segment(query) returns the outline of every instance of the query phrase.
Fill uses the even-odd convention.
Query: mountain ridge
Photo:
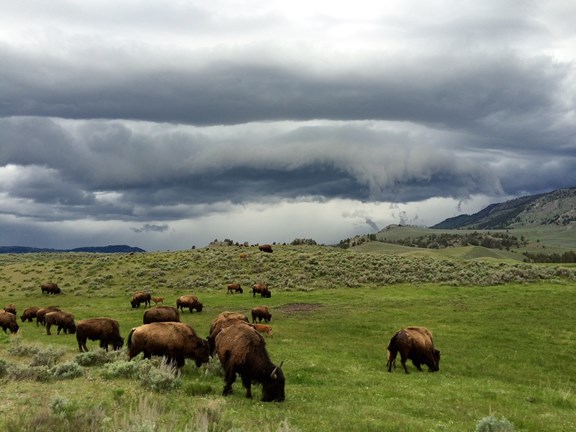
[[[464,214],[447,219],[429,228],[434,229],[476,229],[480,230],[497,229],[509,229],[552,224],[563,226],[572,224],[576,225],[576,187],[571,187],[534,195],[520,197],[500,203],[491,204],[473,215]]]
[[[107,246],[102,246],[82,247],[70,249],[60,249],[44,248],[20,246],[0,246],[0,254],[4,254],[11,253],[15,254],[22,253],[62,253],[77,252],[100,253],[132,253],[147,252],[143,249],[126,245],[109,245]]]

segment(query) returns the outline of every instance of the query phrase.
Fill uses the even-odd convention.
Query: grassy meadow
[[[16,335],[0,333],[0,375],[4,390],[0,410],[0,429],[7,431],[23,430],[180,431],[475,431],[477,422],[491,415],[509,420],[517,431],[564,431],[576,429],[576,330],[576,267],[536,265],[507,261],[385,254],[364,249],[345,250],[316,246],[277,246],[272,254],[262,254],[253,249],[230,246],[170,252],[129,255],[73,254],[0,255],[0,307],[14,302],[20,314],[26,306],[59,305],[78,319],[107,315],[120,321],[122,335],[126,337],[131,328],[141,324],[144,308],[132,309],[129,302],[133,291],[146,288],[172,306],[180,294],[195,293],[205,305],[202,313],[183,312],[180,317],[204,338],[215,315],[226,310],[248,313],[257,304],[271,307],[274,335],[267,338],[268,351],[274,364],[282,362],[286,380],[286,402],[261,403],[259,385],[253,386],[254,400],[246,400],[240,380],[235,383],[233,396],[222,397],[223,380],[217,359],[199,369],[189,360],[179,376],[157,359],[126,362],[126,351],[106,356],[89,340],[90,355],[101,355],[108,363],[89,365],[80,361],[75,335],[46,335],[45,328],[19,321],[20,331]],[[442,357],[438,373],[418,372],[409,361],[407,376],[399,365],[391,374],[386,371],[386,345],[395,331],[409,325],[423,325],[432,330]],[[250,284],[261,281],[270,283],[273,298],[265,299],[248,294]],[[64,292],[58,296],[41,295],[39,285],[47,280],[57,282]],[[240,282],[245,294],[226,295],[226,283]],[[54,356],[54,362],[41,363]]]

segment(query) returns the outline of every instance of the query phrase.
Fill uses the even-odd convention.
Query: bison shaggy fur
[[[5,310],[0,310],[0,325],[6,334],[8,329],[13,333],[17,333],[19,329],[17,322],[16,315],[12,313],[4,311]]]
[[[79,352],[85,352],[89,351],[86,345],[87,340],[100,340],[99,346],[107,351],[110,343],[115,351],[122,348],[124,341],[120,334],[119,325],[118,321],[110,318],[102,317],[98,318],[92,318],[81,320],[76,323],[76,337],[78,344]]]
[[[132,329],[128,337],[127,345],[128,345],[129,360],[143,352],[146,359],[152,356],[165,356],[171,362],[175,362],[179,368],[183,367],[185,363],[185,358],[193,359],[198,367],[203,363],[208,363],[210,354],[208,342],[198,336],[193,328],[187,324],[179,322],[154,322],[156,323],[145,324]]]
[[[260,251],[263,252],[272,253],[273,251],[272,246],[269,244],[263,244],[258,246]]]
[[[52,335],[50,330],[52,325],[56,325],[58,336],[63,329],[65,334],[74,334],[76,331],[76,325],[74,321],[74,316],[70,313],[62,311],[54,311],[48,312],[45,316],[45,323],[46,327],[47,335]]]
[[[45,325],[45,317],[47,313],[54,311],[61,311],[61,309],[57,306],[50,306],[42,308],[41,308],[37,310],[36,315],[36,320],[37,326],[40,324]]]
[[[402,366],[407,374],[409,373],[406,364],[407,360],[410,359],[416,368],[422,372],[421,365],[426,364],[431,372],[439,371],[440,351],[435,349],[432,334],[426,327],[408,327],[395,333],[391,339],[387,348],[388,354],[387,369],[391,372],[398,352],[400,353]]]
[[[269,298],[271,297],[271,293],[267,285],[261,283],[257,283],[252,286],[253,298],[258,292],[261,296],[262,297]]]
[[[197,296],[193,295],[183,295],[178,298],[176,304],[177,309],[182,310],[187,307],[191,313],[194,309],[198,312],[202,312],[203,307],[202,303],[199,300]]]
[[[37,311],[42,308],[38,307],[34,306],[35,307],[29,307],[24,309],[22,313],[21,318],[22,322],[32,322],[34,318],[36,318]]]
[[[177,308],[170,306],[156,306],[145,311],[143,317],[143,323],[148,324],[154,322],[180,322],[180,314]]]
[[[216,352],[225,372],[225,385],[223,391],[224,396],[232,394],[232,386],[236,379],[236,374],[240,375],[243,385],[246,390],[246,398],[252,398],[251,387],[252,381],[262,384],[262,402],[276,401],[281,403],[285,398],[285,378],[281,367],[272,363],[266,350],[264,338],[251,325],[232,325],[221,330],[216,337]]]
[[[50,283],[45,283],[41,285],[41,291],[42,293],[51,294],[60,294],[61,290],[56,283],[48,282]]]
[[[143,291],[138,291],[134,293],[131,300],[131,304],[132,308],[139,308],[141,304],[143,304],[147,307],[151,306],[150,305],[151,299],[151,294]]]
[[[238,293],[243,293],[243,289],[242,289],[240,284],[238,283],[232,283],[227,285],[227,292],[228,294],[233,293],[231,294]]]
[[[271,320],[272,316],[267,306],[258,306],[260,307],[256,307],[251,310],[252,322],[254,323],[257,318],[259,323],[263,320],[267,323]]]
[[[210,351],[212,355],[215,351],[215,339],[222,329],[232,325],[247,324],[249,323],[248,317],[242,313],[226,311],[219,314],[212,322],[210,327],[208,340],[209,340],[211,348]]]

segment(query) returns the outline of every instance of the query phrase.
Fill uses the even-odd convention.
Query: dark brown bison
[[[196,296],[192,295],[183,295],[178,298],[176,304],[177,309],[182,310],[187,307],[191,313],[194,309],[198,312],[201,312],[203,308],[202,304]]]
[[[262,297],[269,298],[271,297],[271,293],[267,285],[268,284],[257,283],[252,286],[253,298],[258,292],[261,296]]]
[[[6,334],[8,329],[13,333],[18,333],[19,327],[17,323],[17,319],[15,314],[1,310],[0,311],[0,325]]]
[[[15,315],[17,315],[16,305],[14,304],[9,304],[4,307],[4,311],[11,313]]]
[[[263,319],[266,323],[271,320],[272,316],[267,306],[258,306],[260,307],[256,307],[251,310],[252,320],[253,324],[257,318],[260,323]]]
[[[76,337],[78,344],[79,352],[87,352],[89,351],[86,345],[88,339],[93,341],[98,340],[100,341],[99,346],[107,351],[110,343],[115,351],[122,348],[124,341],[120,334],[119,325],[118,321],[110,318],[102,317],[97,318],[92,318],[81,320],[76,323]]]
[[[236,379],[236,374],[240,374],[243,385],[246,389],[246,398],[252,398],[251,387],[252,382],[262,383],[262,402],[276,401],[281,403],[285,398],[285,379],[281,366],[275,366],[271,361],[267,352],[264,339],[257,330],[248,325],[232,325],[221,330],[215,341],[217,354],[225,372],[225,385],[223,391],[224,396],[232,394],[232,386]]]
[[[45,283],[41,285],[41,291],[44,295],[44,293],[49,294],[60,294],[61,290],[56,283],[48,282],[50,283]]]
[[[422,372],[421,365],[426,364],[431,372],[439,371],[440,353],[434,346],[432,334],[426,327],[408,327],[397,332],[391,339],[387,348],[388,359],[387,364],[388,371],[391,372],[396,359],[397,353],[400,353],[402,366],[407,374],[409,373],[406,364],[407,360],[410,359],[416,368]]]
[[[60,307],[54,306],[49,306],[47,307],[38,309],[36,313],[36,322],[37,326],[40,324],[45,325],[45,315],[50,312],[55,311],[61,311]]]
[[[210,344],[211,349],[210,351],[212,355],[215,351],[215,339],[221,330],[231,325],[245,324],[249,323],[248,317],[241,313],[225,311],[219,314],[212,322],[210,327],[208,340]]]
[[[32,322],[35,317],[36,319],[36,314],[40,307],[27,307],[29,308],[25,308],[21,316],[21,318],[22,322]]]
[[[269,244],[263,244],[258,246],[260,251],[263,252],[272,253],[273,251],[272,246]]]
[[[74,321],[74,316],[68,312],[60,311],[50,311],[45,316],[45,323],[47,335],[51,335],[51,326],[53,325],[57,326],[57,334],[59,335],[62,330],[64,330],[64,334],[74,334],[76,331],[76,325]]]
[[[197,335],[193,328],[187,324],[178,322],[157,322],[146,324],[132,329],[128,337],[127,343],[129,354],[129,360],[143,352],[145,358],[149,358],[153,355],[158,356],[165,356],[171,362],[175,362],[179,368],[183,367],[185,363],[185,358],[193,359],[198,367],[203,363],[208,362],[210,354],[208,342]]]
[[[154,322],[180,322],[180,314],[177,308],[169,306],[157,306],[149,309],[145,311],[143,318],[143,323],[148,324]]]
[[[231,294],[238,293],[243,293],[243,289],[242,289],[240,284],[238,283],[232,283],[227,285],[227,292],[228,294],[233,293]]]
[[[142,291],[138,291],[134,293],[133,294],[131,301],[132,308],[139,308],[141,304],[143,304],[147,307],[151,306],[150,305],[151,299],[151,294]]]

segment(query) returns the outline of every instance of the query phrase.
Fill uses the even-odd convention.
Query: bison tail
[[[132,328],[127,338],[127,345],[128,349],[130,349],[132,345],[132,336],[136,328]]]

